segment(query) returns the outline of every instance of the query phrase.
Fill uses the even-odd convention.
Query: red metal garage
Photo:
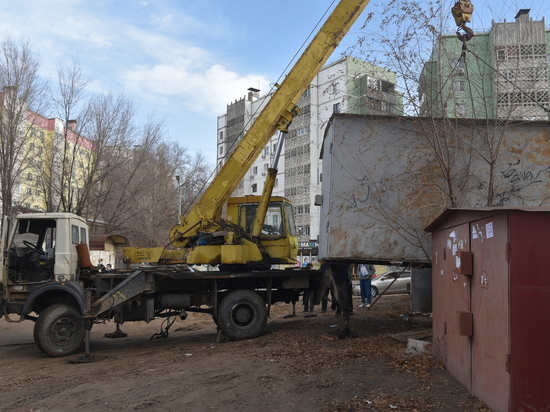
[[[473,393],[495,411],[550,411],[550,259],[550,207],[545,207],[448,209],[425,229],[432,234],[434,354],[445,363],[448,370]]]

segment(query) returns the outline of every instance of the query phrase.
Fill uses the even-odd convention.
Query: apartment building
[[[5,169],[5,180],[12,182],[11,205],[39,211],[53,210],[62,195],[76,202],[76,197],[66,196],[65,192],[78,190],[85,177],[95,150],[94,142],[76,132],[76,121],[69,121],[67,125],[59,118],[48,118],[29,109],[24,101],[18,99],[14,87],[4,87],[0,97],[3,109],[3,117],[0,125],[3,162],[11,162],[11,172]],[[75,205],[65,205],[70,207]]]
[[[314,205],[315,196],[321,193],[322,164],[319,158],[326,126],[333,113],[380,114],[402,114],[402,98],[396,90],[397,75],[392,72],[352,57],[343,57],[323,67],[298,102],[300,113],[295,118],[284,141],[278,166],[279,173],[274,190],[274,195],[284,196],[292,201],[294,209],[302,255],[313,257],[317,255],[317,246],[320,212],[318,207]],[[238,140],[242,137],[271,96],[271,92],[260,96],[260,90],[250,87],[248,95],[227,105],[226,113],[218,117],[217,164],[221,165]],[[234,194],[238,196],[261,194],[266,172],[269,167],[279,144],[279,137],[277,133],[264,148],[262,154],[253,165],[239,185]]]
[[[477,33],[466,45],[467,51],[463,50],[463,43],[454,35],[441,35],[433,50],[429,61],[425,63],[420,84],[421,114],[442,117],[513,120],[549,120],[550,106],[549,94],[550,88],[548,68],[550,60],[550,30],[545,27],[545,20],[533,20],[529,15],[530,9],[520,9],[517,14],[514,22],[493,22],[489,31],[484,33]]]

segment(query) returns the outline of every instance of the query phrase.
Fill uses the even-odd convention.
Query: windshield
[[[281,237],[285,235],[285,231],[282,208],[282,204],[279,202],[275,202],[269,204],[264,221],[260,238],[270,238]],[[239,215],[239,225],[249,233],[251,232],[254,221],[258,208],[258,204],[245,204],[240,206]]]
[[[55,220],[39,220],[21,219],[18,223],[17,230],[13,239],[13,245],[19,248],[33,246],[38,250],[44,251],[53,248],[55,245]]]

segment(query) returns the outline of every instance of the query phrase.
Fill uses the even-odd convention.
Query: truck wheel
[[[259,295],[253,291],[247,290],[235,290],[227,295],[222,301],[218,310],[218,320],[219,326],[228,337],[235,340],[251,339],[261,334],[265,328],[267,321],[267,311],[265,303]]]
[[[75,352],[79,348],[83,341],[85,333],[84,323],[80,313],[72,306],[67,304],[59,303],[47,307],[39,316],[34,327],[34,339],[36,344],[41,351],[50,356],[55,357],[67,356]]]

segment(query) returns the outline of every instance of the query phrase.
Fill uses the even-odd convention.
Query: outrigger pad
[[[332,334],[338,336],[339,339],[342,339],[351,337],[355,338],[359,336],[357,333],[353,332],[348,328],[350,327],[346,327],[343,329],[337,329],[337,330],[333,332],[331,330],[330,334]]]
[[[127,333],[122,332],[119,328],[115,331],[110,333],[105,333],[104,336],[108,338],[123,338],[128,336]]]
[[[69,361],[70,364],[89,363],[93,363],[101,361],[107,358],[107,356],[86,355],[85,356],[81,356],[76,358]]]

